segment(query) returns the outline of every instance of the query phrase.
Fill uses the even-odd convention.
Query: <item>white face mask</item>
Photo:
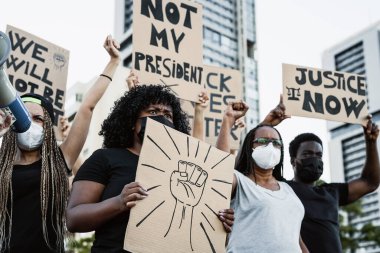
[[[36,123],[32,122],[30,127],[26,132],[17,134],[17,142],[18,146],[21,150],[30,151],[38,149],[41,145],[43,141],[44,133],[43,127],[39,125]]]
[[[269,145],[263,146],[259,146],[253,149],[252,156],[253,159],[258,166],[263,169],[271,169],[275,166],[280,162],[281,154],[281,150],[275,147],[274,147],[272,143],[267,144]]]

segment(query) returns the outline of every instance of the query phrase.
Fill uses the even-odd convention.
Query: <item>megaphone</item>
[[[8,108],[12,115],[16,120],[11,127],[15,132],[20,133],[24,132],[28,130],[31,124],[31,119],[27,110],[24,104],[14,88],[11,84],[9,80],[8,76],[5,72],[4,68],[4,64],[10,53],[11,49],[11,44],[9,39],[7,35],[0,31],[0,108]]]

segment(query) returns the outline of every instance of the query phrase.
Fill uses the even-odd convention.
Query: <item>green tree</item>
[[[86,237],[80,238],[77,240],[70,240],[67,245],[67,248],[66,253],[88,253],[91,251],[91,247],[94,240],[94,235],[93,233],[90,237]]]
[[[340,237],[342,245],[343,250],[347,252],[353,253],[360,248],[360,243],[368,242],[375,243],[375,245],[380,246],[380,226],[375,226],[371,223],[367,223],[362,227],[360,229],[354,226],[345,220],[345,215],[349,221],[362,216],[362,205],[360,200],[357,201],[344,207],[341,207],[341,211],[344,211],[339,214],[340,230]]]

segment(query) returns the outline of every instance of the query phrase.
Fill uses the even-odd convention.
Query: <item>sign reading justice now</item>
[[[368,112],[365,77],[360,75],[318,69],[287,64],[283,64],[283,85],[284,103],[286,107],[287,113],[291,115],[323,119],[350,123],[365,124]]]
[[[186,100],[197,101],[202,88],[203,37],[202,34],[202,6],[195,2],[180,0],[162,1],[164,0],[135,0],[133,10],[133,67],[138,74],[140,83],[151,84],[161,84],[169,86],[177,96]]]

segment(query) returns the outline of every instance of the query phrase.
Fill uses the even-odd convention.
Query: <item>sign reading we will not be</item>
[[[194,2],[182,0],[135,0],[133,10],[133,67],[138,74],[140,83],[151,84],[161,84],[169,86],[177,96],[183,99],[193,101],[197,101],[202,88],[203,55],[202,16],[202,6]]]
[[[282,68],[283,74],[283,85],[284,103],[286,107],[287,114],[297,116],[316,118],[349,123],[364,124],[366,123],[368,112],[365,77],[359,75],[347,73],[330,71],[287,64],[283,64]]]
[[[69,51],[29,33],[14,27],[8,25],[6,30],[11,43],[12,51],[5,64],[10,81],[20,95],[27,93],[33,93],[41,95],[48,99],[53,105],[55,117],[53,124],[57,127],[59,116],[64,116],[64,108],[69,56]]]

